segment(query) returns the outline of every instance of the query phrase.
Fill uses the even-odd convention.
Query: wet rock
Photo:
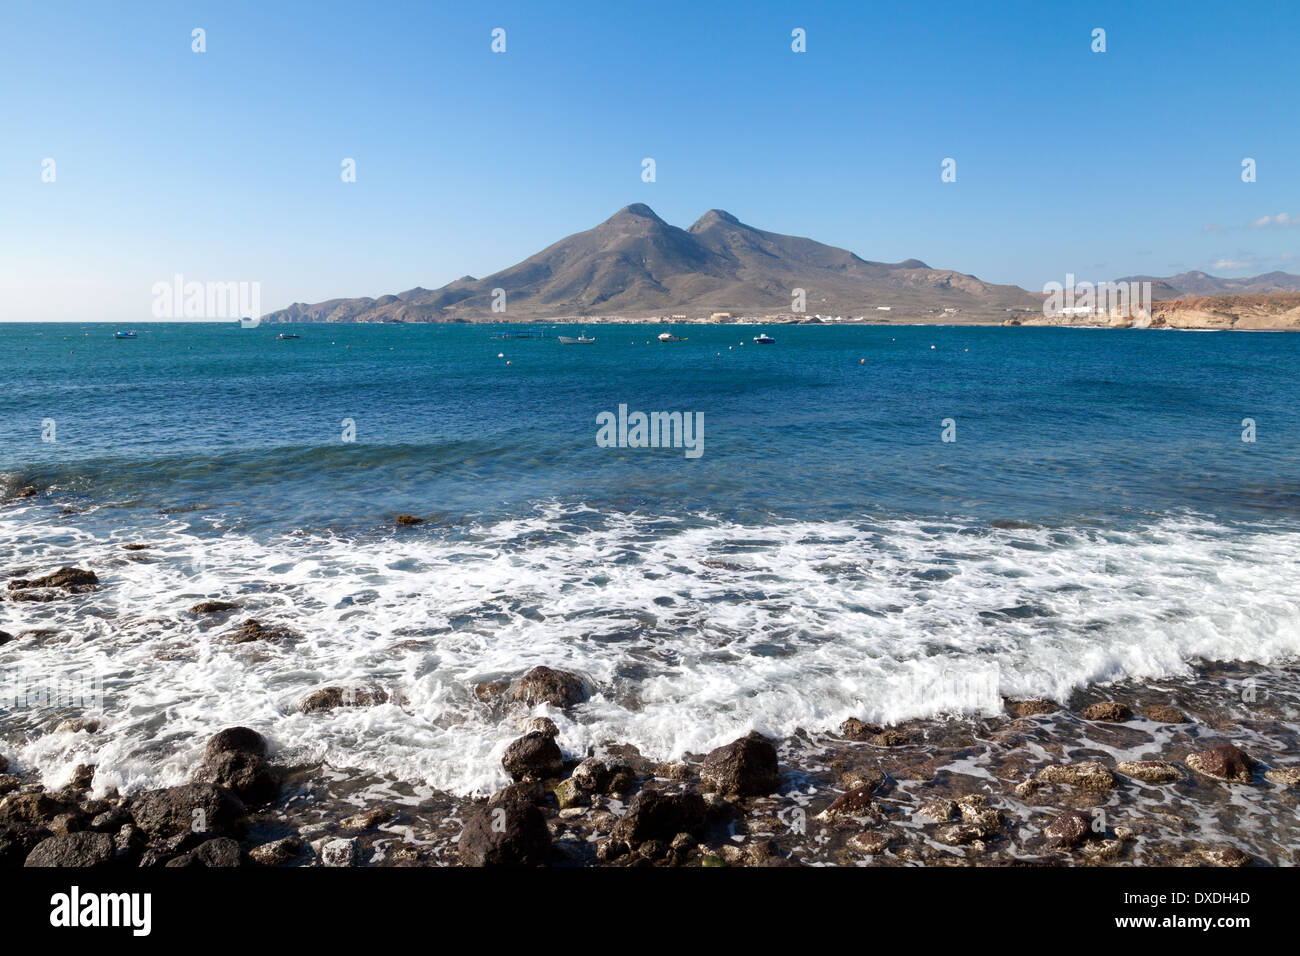
[[[196,783],[214,784],[233,792],[245,805],[259,805],[272,801],[279,793],[279,783],[275,773],[263,758],[255,753],[239,751],[221,751],[206,757],[192,777]]]
[[[8,772],[9,767],[9,763],[8,758],[1,754],[0,755],[0,773]]]
[[[1265,772],[1266,779],[1275,784],[1288,787],[1300,787],[1300,767],[1279,767],[1270,769]]]
[[[233,644],[241,644],[262,641],[275,641],[291,639],[297,636],[296,632],[289,628],[279,625],[264,625],[252,618],[246,620],[236,629],[227,633],[224,638]]]
[[[856,718],[847,718],[840,726],[840,734],[850,740],[857,741],[866,741],[883,732],[881,727],[866,723]]]
[[[1188,716],[1180,710],[1174,707],[1165,705],[1153,705],[1143,710],[1143,716],[1152,721],[1164,723],[1184,723],[1189,722]]]
[[[155,839],[141,855],[139,865],[145,868],[164,867],[169,861],[189,853],[212,837],[208,834],[190,830],[177,833],[168,837]]]
[[[142,832],[132,824],[128,823],[120,828],[113,837],[115,862],[121,864],[136,865],[144,851],[146,841]]]
[[[589,691],[584,680],[577,674],[539,665],[527,672],[509,687],[509,696],[512,700],[529,706],[544,703],[563,709],[574,705],[588,698]]]
[[[879,812],[873,799],[874,786],[863,786],[840,795],[824,810],[818,815],[817,820],[833,821],[845,818],[875,817]]]
[[[415,516],[408,514],[399,514],[394,522],[399,526],[414,526],[424,523],[425,519],[420,517]]]
[[[265,738],[259,733],[247,727],[238,726],[221,730],[210,738],[206,744],[204,754],[205,759],[211,758],[221,753],[245,753],[257,756],[265,756],[268,750]]]
[[[264,866],[276,866],[285,864],[297,858],[301,853],[304,845],[302,841],[296,837],[288,837],[257,846],[249,851],[249,856],[257,863]]]
[[[548,864],[554,856],[551,835],[543,814],[534,803],[535,793],[532,787],[522,784],[513,784],[494,795],[484,807],[474,812],[467,821],[458,844],[459,859],[466,866],[535,866]]]
[[[978,825],[963,822],[942,826],[935,833],[935,838],[938,842],[950,845],[968,845],[980,842],[985,836],[984,828]]]
[[[891,842],[889,836],[879,831],[866,831],[850,838],[848,844],[851,849],[870,855],[880,854],[887,850]]]
[[[1163,761],[1150,760],[1148,761],[1124,761],[1119,763],[1116,768],[1118,772],[1126,776],[1149,783],[1158,784],[1171,783],[1181,778],[1182,774],[1174,764]]]
[[[96,769],[96,765],[80,764],[75,767],[68,782],[64,788],[65,796],[83,794],[91,790]]]
[[[1067,848],[1077,847],[1093,835],[1092,820],[1088,815],[1078,810],[1067,810],[1056,817],[1044,831],[1049,845],[1054,847]]]
[[[1097,761],[1083,761],[1077,763],[1047,766],[1038,772],[1037,779],[1044,783],[1059,784],[1066,784],[1090,790],[1099,791],[1110,789],[1115,786],[1115,777],[1105,765]]]
[[[189,613],[197,616],[208,615],[226,612],[239,609],[240,605],[233,602],[217,600],[211,600],[198,603],[194,605],[189,609]]]
[[[880,747],[893,747],[902,746],[909,743],[909,738],[903,733],[891,728],[883,731],[872,738],[871,742]]]
[[[349,867],[358,866],[360,859],[360,847],[357,840],[339,838],[326,841],[320,846],[318,853],[321,865],[328,867]]]
[[[1251,783],[1254,760],[1232,744],[1224,744],[1213,748],[1189,755],[1186,759],[1187,765],[1196,772],[1217,779],[1230,782]]]
[[[52,836],[38,844],[27,857],[24,866],[29,867],[72,867],[85,868],[106,866],[113,860],[114,846],[112,838],[106,834],[91,832],[75,832]]]
[[[1194,852],[1195,857],[1212,866],[1233,867],[1238,867],[1246,865],[1250,859],[1246,854],[1234,847],[1198,847]]]
[[[502,758],[502,765],[513,780],[540,780],[558,777],[563,771],[563,756],[554,739],[542,732],[533,732],[517,739],[508,746]]]
[[[1020,718],[1057,712],[1061,709],[1060,705],[1048,699],[1036,698],[1034,699],[1015,700],[1009,699],[1005,702],[1008,713],[1015,718]]]
[[[1119,702],[1109,701],[1092,704],[1084,709],[1081,715],[1084,720],[1099,722],[1123,722],[1132,718],[1132,712],[1129,707]]]
[[[63,720],[53,728],[53,733],[76,733],[84,731],[89,734],[95,734],[101,727],[101,720],[94,718],[79,717]]]
[[[135,823],[151,839],[194,833],[210,834],[214,836],[232,835],[237,832],[244,816],[244,805],[236,795],[225,788],[208,783],[193,783],[186,785],[148,791],[139,795],[130,808]]]
[[[867,786],[877,789],[885,783],[885,774],[877,767],[866,767],[844,772],[840,778],[840,788],[847,791]]]
[[[71,593],[77,593],[94,588],[100,581],[93,572],[73,567],[64,567],[43,577],[32,579],[15,579],[8,583],[9,590],[16,590],[46,588],[60,588]]]
[[[224,837],[207,840],[194,849],[167,862],[164,867],[178,867],[231,868],[245,865],[245,859],[236,840]]]
[[[44,827],[27,824],[0,827],[0,867],[21,866],[35,847],[52,835],[50,831]]]
[[[143,543],[127,543],[123,545],[123,550],[130,551],[139,551],[151,549],[151,545]]]
[[[936,823],[945,823],[954,819],[958,815],[957,805],[953,800],[939,799],[927,803],[921,806],[918,811],[918,815],[922,816]]]
[[[553,721],[545,717],[531,717],[526,720],[521,728],[524,733],[541,733],[549,737],[553,738],[557,737],[559,732],[557,727]]]
[[[1022,799],[1028,799],[1033,796],[1045,786],[1044,782],[1035,778],[1030,778],[1016,785],[1014,791],[1017,796]]]
[[[3,631],[0,631],[0,647],[14,640],[13,635]]]
[[[132,818],[128,810],[124,807],[113,807],[96,814],[92,817],[89,824],[89,829],[94,831],[115,834],[124,826],[128,825],[132,822]]]
[[[679,793],[667,793],[653,789],[642,789],[632,801],[626,813],[614,827],[611,837],[634,847],[653,839],[670,840],[682,832],[698,836],[706,821],[706,807],[702,795],[690,789]]]
[[[20,824],[45,825],[52,821],[57,815],[66,811],[65,804],[42,792],[20,792],[9,793],[0,803],[0,826],[10,826]]]
[[[16,776],[7,774],[0,774],[0,796],[3,796],[19,788],[21,784],[21,780]]]
[[[771,741],[756,732],[752,732],[745,737],[712,751],[706,755],[701,771],[701,776],[705,787],[729,796],[754,796],[765,795],[777,789],[780,779],[777,752]]]
[[[360,811],[345,818],[339,823],[345,829],[367,830],[375,827],[389,819],[392,815],[392,811],[384,807],[378,807]]]
[[[329,686],[313,692],[300,702],[299,709],[304,713],[322,712],[345,706],[354,707],[376,706],[388,702],[388,695],[384,690],[376,688],[347,688],[339,686]]]

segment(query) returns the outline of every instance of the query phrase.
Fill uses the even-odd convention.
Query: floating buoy
[[[930,346],[931,350],[933,350],[937,347],[934,345],[932,345]]]
[[[504,358],[504,353],[498,353],[498,358]]]
[[[860,359],[860,364],[865,364],[865,358],[861,358],[863,359]]]
[[[508,360],[506,363],[507,365],[511,365],[512,363],[512,362]]]

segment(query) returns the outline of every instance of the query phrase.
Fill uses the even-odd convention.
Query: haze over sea
[[[775,326],[776,345],[754,345],[754,326],[676,326],[689,342],[658,344],[663,326],[592,325],[593,346],[489,337],[513,326],[296,325],[299,341],[274,341],[288,326],[150,324],[126,342],[102,324],[0,324],[6,359],[0,392],[0,570],[8,577],[75,565],[98,573],[102,590],[70,602],[0,602],[0,631],[42,633],[0,648],[0,672],[10,682],[91,671],[102,676],[111,723],[93,739],[43,736],[23,754],[54,783],[78,763],[98,763],[97,785],[131,788],[183,782],[196,740],[231,723],[260,727],[283,752],[467,792],[504,782],[497,757],[512,737],[473,695],[473,684],[543,663],[580,672],[598,689],[578,719],[553,712],[566,750],[617,738],[660,760],[726,743],[751,726],[775,735],[835,727],[848,715],[881,722],[931,714],[998,712],[1003,694],[1065,697],[1088,682],[1185,674],[1195,659],[1273,661],[1300,653],[1299,336],[1032,328]],[[597,448],[597,414],[628,409],[703,413],[705,450]],[[310,715],[295,711],[300,698],[326,684],[382,684],[398,702]],[[245,616],[294,629],[291,642],[231,647],[220,636]],[[239,618],[215,624],[185,610],[204,598],[239,601]],[[35,707],[6,716],[6,734],[44,726],[59,713]],[[417,527],[395,527],[400,512],[427,519]],[[945,418],[954,420],[956,442],[941,441]],[[574,335],[580,327],[529,326]]]

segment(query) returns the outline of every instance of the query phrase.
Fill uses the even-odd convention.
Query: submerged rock
[[[484,807],[473,813],[467,821],[458,844],[459,859],[466,866],[535,866],[548,864],[553,856],[551,835],[543,815],[534,802],[535,790],[526,784],[512,784],[493,796]]]
[[[752,732],[746,736],[710,752],[705,758],[701,771],[702,780],[707,788],[729,796],[758,796],[770,793],[777,789],[780,779],[777,751],[771,741],[756,732]]]
[[[1117,771],[1123,775],[1149,783],[1160,784],[1173,782],[1181,778],[1182,774],[1174,764],[1163,761],[1151,760],[1147,761],[1125,761],[1117,764]]]
[[[1300,787],[1300,767],[1279,767],[1270,769],[1265,772],[1266,779],[1275,784],[1288,787]]]
[[[218,600],[211,600],[198,603],[194,605],[189,609],[189,613],[197,616],[213,614],[226,612],[239,609],[240,605],[234,602]]]
[[[1252,771],[1255,761],[1232,744],[1224,744],[1213,748],[1189,755],[1186,759],[1187,765],[1196,772],[1217,779],[1230,782],[1251,783]]]
[[[1110,770],[1098,761],[1084,761],[1078,763],[1048,766],[1039,771],[1036,778],[1044,783],[1065,784],[1091,790],[1106,790],[1115,786],[1115,779]]]
[[[866,741],[871,739],[882,732],[882,728],[862,721],[856,718],[847,718],[839,727],[840,734],[850,740],[859,741]]]
[[[413,526],[424,523],[425,519],[423,518],[404,513],[397,516],[395,523],[399,526]]]
[[[268,750],[265,738],[259,733],[247,727],[238,726],[224,729],[211,737],[205,746],[205,759],[227,752],[252,754],[258,756],[265,756]]]
[[[246,620],[236,629],[226,634],[226,638],[230,643],[239,644],[261,641],[274,641],[294,638],[298,635],[292,629],[279,625],[264,625],[252,618]]]
[[[1164,705],[1153,705],[1143,710],[1143,716],[1152,721],[1164,723],[1185,723],[1190,721],[1187,715],[1175,707]]]
[[[388,694],[383,689],[349,688],[338,686],[329,686],[313,692],[300,702],[299,709],[304,713],[322,712],[345,706],[354,707],[376,706],[388,702]]]

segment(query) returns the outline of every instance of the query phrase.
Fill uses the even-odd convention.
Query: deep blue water
[[[365,531],[405,511],[453,521],[525,513],[539,501],[585,504],[596,509],[662,515],[710,514],[746,520],[906,515],[1039,522],[1119,522],[1186,510],[1230,521],[1294,523],[1300,500],[1295,464],[1300,446],[1300,337],[1286,334],[951,327],[773,327],[775,346],[753,345],[754,326],[683,326],[689,342],[659,344],[660,326],[592,326],[596,345],[564,347],[556,339],[493,341],[485,326],[298,326],[299,341],[274,341],[282,327],[168,324],[142,326],[138,340],[115,340],[106,324],[1,324],[0,467],[10,487],[36,486],[63,505],[106,504],[105,521],[141,514],[215,514],[240,529]],[[703,412],[704,453],[694,461],[675,449],[597,448],[596,414],[622,404],[631,410]],[[1242,442],[1244,418],[1257,422],[1257,442]],[[956,442],[940,440],[946,418],[956,421]],[[41,441],[44,419],[54,420],[56,442]],[[355,420],[356,441],[343,442],[343,419]]]

